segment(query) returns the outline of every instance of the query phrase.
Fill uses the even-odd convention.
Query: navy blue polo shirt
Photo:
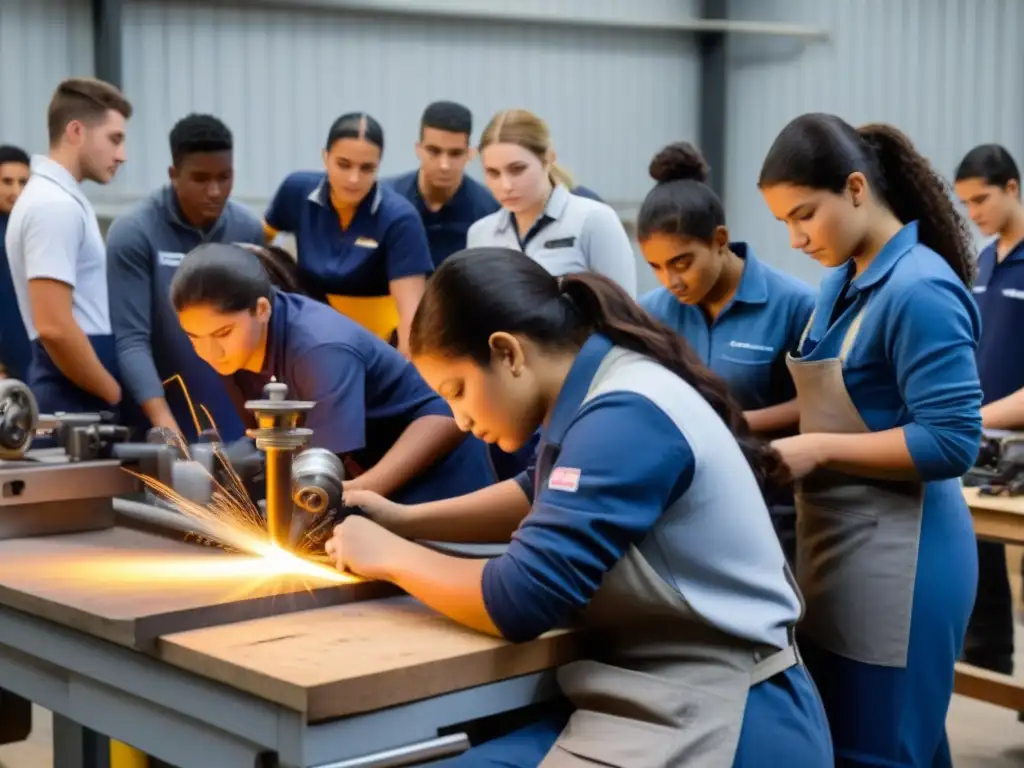
[[[701,307],[683,304],[663,286],[643,296],[640,302],[645,309],[683,336],[709,368],[724,379],[732,394],[744,410],[755,410],[787,402],[795,396],[795,389],[785,363],[786,354],[795,348],[814,308],[815,292],[809,285],[760,261],[746,243],[730,243],[730,249],[744,260],[744,271],[734,296],[710,325]]]
[[[468,176],[463,176],[463,180],[455,194],[439,209],[434,211],[429,208],[421,194],[418,181],[419,171],[412,171],[385,182],[413,205],[424,224],[434,266],[438,267],[450,255],[466,248],[468,228],[476,221],[499,210],[500,206],[486,187]]]
[[[299,270],[303,279],[316,290],[329,295],[364,297],[389,296],[389,281],[405,277],[432,274],[433,266],[423,224],[413,205],[385,184],[376,184],[360,204],[348,228],[343,230],[339,217],[330,200],[330,192],[324,172],[294,172],[283,181],[265,214],[265,221],[272,229],[293,234],[296,238]]]
[[[1024,329],[1024,240],[1013,248],[1000,263],[997,259],[997,245],[994,241],[979,254],[978,275],[973,288],[973,294],[981,315],[981,333],[977,351],[977,365],[985,404],[1003,398],[1024,387],[1024,356],[1019,354],[1021,329]]]
[[[9,215],[0,213],[0,361],[9,377],[23,380],[27,377],[28,365],[31,359],[31,346],[18,304],[4,242]]]
[[[355,322],[319,302],[300,295],[278,292],[274,294],[264,363],[260,373],[241,371],[226,378],[240,415],[250,428],[256,426],[251,414],[244,410],[244,400],[261,399],[263,387],[272,377],[289,385],[289,398],[316,401],[316,406],[306,414],[305,425],[314,431],[309,445],[347,456],[365,471],[375,465],[412,421],[427,415],[452,416],[446,402],[433,392],[411,364],[399,352]]]

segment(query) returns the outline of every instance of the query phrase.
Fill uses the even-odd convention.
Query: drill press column
[[[272,543],[288,549],[294,508],[292,498],[292,465],[295,452],[305,444],[313,430],[297,427],[300,416],[314,407],[315,403],[310,401],[293,401],[287,399],[288,387],[283,383],[272,381],[264,387],[264,400],[247,401],[244,407],[255,415],[259,427],[246,433],[255,440],[257,448],[266,454],[266,519],[269,536]]]

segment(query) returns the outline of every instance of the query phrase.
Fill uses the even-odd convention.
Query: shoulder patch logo
[[[577,468],[561,467],[557,467],[551,473],[548,482],[548,488],[552,490],[556,490],[573,493],[578,490],[581,474],[581,470]]]

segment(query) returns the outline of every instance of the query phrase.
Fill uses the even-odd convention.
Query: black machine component
[[[1006,435],[984,435],[975,465],[964,477],[964,486],[978,488],[981,495],[1003,495],[1016,496],[1024,494],[1024,434],[1011,433]]]

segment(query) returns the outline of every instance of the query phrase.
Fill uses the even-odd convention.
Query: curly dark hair
[[[490,336],[496,332],[519,333],[550,349],[579,349],[591,333],[601,333],[617,345],[653,359],[694,387],[731,430],[765,494],[790,484],[790,473],[778,453],[766,442],[753,436],[741,408],[731,397],[723,380],[703,365],[696,353],[680,335],[648,314],[618,284],[603,276],[591,273],[570,274],[558,279],[520,251],[496,247],[466,249],[446,259],[429,281],[413,321],[409,345],[413,356],[434,353],[471,359],[483,367],[491,364]]]
[[[942,257],[966,285],[973,281],[975,264],[973,239],[967,224],[954,205],[949,186],[903,132],[889,124],[873,123],[856,129],[837,116],[823,113],[808,113],[794,119],[778,135],[764,160],[758,184],[762,189],[778,184],[790,184],[839,193],[845,188],[851,173],[863,173],[874,192],[899,220],[905,223],[919,221],[919,240]]]

